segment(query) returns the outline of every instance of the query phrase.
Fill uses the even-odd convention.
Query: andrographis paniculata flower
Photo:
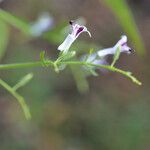
[[[111,55],[115,54],[115,53],[118,47],[119,48],[120,46],[120,52],[122,53],[123,52],[129,54],[130,54],[132,50],[129,46],[128,48],[127,41],[127,36],[123,35],[120,40],[116,43],[116,45],[110,48],[105,48],[107,49],[100,50],[97,52],[98,56],[102,58],[108,55],[113,54]]]
[[[71,21],[69,22],[72,28],[72,32],[69,34],[68,35],[64,41],[58,48],[58,50],[63,51],[65,53],[67,53],[71,46],[74,41],[78,38],[81,33],[86,32],[88,33],[91,38],[91,33],[89,32],[85,26],[82,26],[78,24],[73,21]]]

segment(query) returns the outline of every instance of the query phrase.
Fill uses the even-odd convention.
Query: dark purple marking
[[[72,20],[68,22],[70,23],[68,24],[73,25],[74,21]]]
[[[130,53],[134,51],[130,48],[129,51]]]
[[[76,36],[81,32],[83,31],[84,27],[80,27],[77,31]]]
[[[123,46],[124,46],[128,43],[124,42],[124,43],[120,45]]]

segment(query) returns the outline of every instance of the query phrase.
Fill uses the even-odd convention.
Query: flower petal
[[[76,38],[72,37],[73,36],[69,34],[64,41],[58,48],[58,50],[66,52],[68,51],[75,39]]]
[[[81,33],[86,32],[88,33],[91,38],[91,33],[89,32],[85,26],[81,26],[75,23],[73,22],[75,21],[71,21],[69,22],[72,28],[72,32],[68,35],[64,41],[58,48],[58,50],[68,52],[68,51],[72,44],[78,37]]]
[[[73,35],[76,39],[81,33],[86,32],[87,32],[91,38],[91,33],[89,32],[85,26],[80,26],[80,25],[75,23],[72,21],[70,21],[70,23],[72,27],[72,31],[71,35]]]
[[[128,47],[127,42],[127,36],[125,35],[124,34],[114,47],[114,49],[117,49],[120,45],[121,49],[121,52],[126,52],[124,53],[130,54],[131,53],[131,49],[132,48]]]
[[[97,52],[98,56],[103,58],[104,57],[108,55],[113,54],[115,53],[115,49],[113,48],[105,48],[107,49],[100,50]]]

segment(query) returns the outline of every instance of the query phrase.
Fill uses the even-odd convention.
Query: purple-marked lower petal
[[[81,27],[77,30],[76,35],[76,36],[81,33],[84,29],[84,27]]]
[[[120,45],[122,46],[126,46],[128,44],[125,42]]]

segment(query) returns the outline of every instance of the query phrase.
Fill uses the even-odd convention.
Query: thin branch
[[[34,62],[24,63],[8,64],[2,64],[0,65],[0,69],[13,69],[20,68],[35,67],[47,66],[52,65],[50,66],[56,67],[56,65],[62,65],[60,64],[76,65],[94,66],[94,67],[106,69],[111,71],[119,73],[127,77],[133,81],[135,83],[139,85],[143,84],[133,76],[130,72],[126,71],[124,71],[113,66],[105,65],[91,63],[87,62],[79,61],[72,61],[60,62],[62,61],[57,62],[57,64],[56,63],[56,61],[52,62],[51,60],[48,60],[44,62],[38,61]]]
[[[29,109],[23,97],[20,95],[11,87],[5,82],[1,79],[0,80],[0,85],[2,86],[16,98],[20,104],[22,108],[24,113],[27,120],[31,119],[31,114]]]
[[[69,62],[61,62],[64,64],[78,65],[82,65],[91,66],[97,67],[109,70],[115,72],[119,73],[129,78],[135,83],[139,85],[142,85],[142,83],[133,76],[132,76],[131,72],[125,71],[124,71],[113,66],[105,65],[96,64],[85,62],[71,61]]]

